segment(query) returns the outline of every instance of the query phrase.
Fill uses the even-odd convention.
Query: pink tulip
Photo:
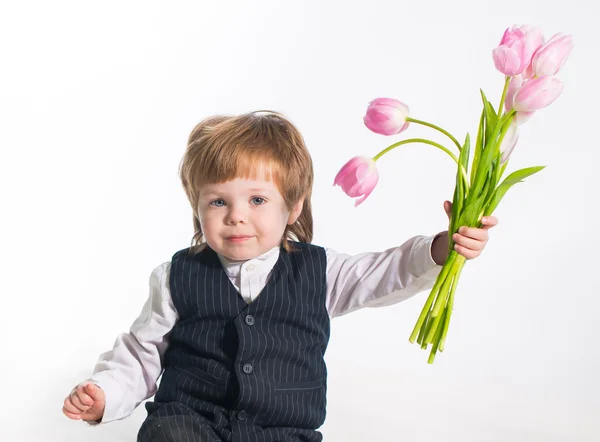
[[[556,75],[564,65],[573,48],[572,35],[564,35],[561,33],[557,33],[537,51],[532,61],[532,69],[535,75],[539,77],[549,75]]]
[[[351,197],[363,197],[355,202],[355,207],[362,203],[368,197],[375,187],[378,181],[378,172],[375,165],[375,161],[371,158],[360,156],[356,156],[347,162],[341,169],[336,176],[333,185],[339,185],[346,194]]]
[[[519,89],[523,83],[523,74],[519,74],[511,78],[509,84],[505,100],[505,108],[508,113],[513,108],[513,104],[514,96]],[[515,117],[515,122],[520,125],[527,121],[534,113],[533,111],[529,112],[517,111]]]
[[[554,76],[543,76],[525,81],[513,96],[513,107],[516,111],[531,112],[541,109],[549,105],[559,97],[563,89],[563,84],[561,80]]]
[[[373,132],[383,135],[392,135],[397,134],[405,130],[410,125],[406,120],[409,113],[409,109],[407,105],[395,99],[387,98],[377,98],[369,103],[364,119],[364,124]]]
[[[524,25],[519,28],[515,26],[506,30],[498,47],[493,50],[492,54],[495,66],[499,71],[508,76],[513,76],[521,73],[530,65],[532,58],[535,53],[543,43],[543,37],[539,28],[527,25]]]
[[[519,135],[518,125],[516,121],[511,124],[507,130],[503,139],[500,146],[500,151],[502,154],[501,160],[501,164],[507,161],[511,154],[518,141]]]

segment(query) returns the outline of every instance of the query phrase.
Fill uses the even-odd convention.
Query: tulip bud
[[[339,185],[346,194],[351,197],[363,197],[355,202],[355,207],[362,203],[370,194],[376,186],[379,177],[375,162],[372,158],[361,156],[356,156],[347,162],[340,170],[336,176],[333,185]]]
[[[383,135],[394,135],[406,130],[409,124],[406,120],[409,113],[409,109],[407,105],[397,100],[389,98],[377,98],[369,103],[364,120],[364,124],[373,132]]]
[[[495,66],[499,71],[508,76],[512,76],[520,74],[530,65],[533,55],[543,43],[543,37],[539,28],[531,26],[525,25],[518,28],[515,26],[506,30],[498,47],[493,50],[492,54]]]

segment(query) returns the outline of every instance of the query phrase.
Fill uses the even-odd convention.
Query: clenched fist
[[[64,401],[63,412],[67,417],[75,420],[96,421],[100,420],[104,414],[105,404],[105,394],[101,388],[94,384],[90,383],[73,388],[74,389]]]

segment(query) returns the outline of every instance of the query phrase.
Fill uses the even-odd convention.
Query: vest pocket
[[[290,382],[281,382],[275,384],[275,392],[280,393],[294,393],[299,392],[310,391],[318,389],[324,387],[325,381],[325,377],[313,380]]]
[[[210,385],[217,388],[223,388],[223,386],[220,379],[204,371],[196,369],[193,372],[179,367],[172,367],[173,369],[186,375],[194,378],[202,382]]]

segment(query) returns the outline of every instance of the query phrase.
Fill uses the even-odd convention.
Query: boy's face
[[[303,201],[300,201],[290,212],[275,183],[264,179],[249,179],[237,178],[228,182],[202,185],[199,198],[199,216],[204,239],[211,248],[228,259],[234,261],[248,260],[256,257],[279,245],[280,245],[286,225],[294,223],[300,214]]]

